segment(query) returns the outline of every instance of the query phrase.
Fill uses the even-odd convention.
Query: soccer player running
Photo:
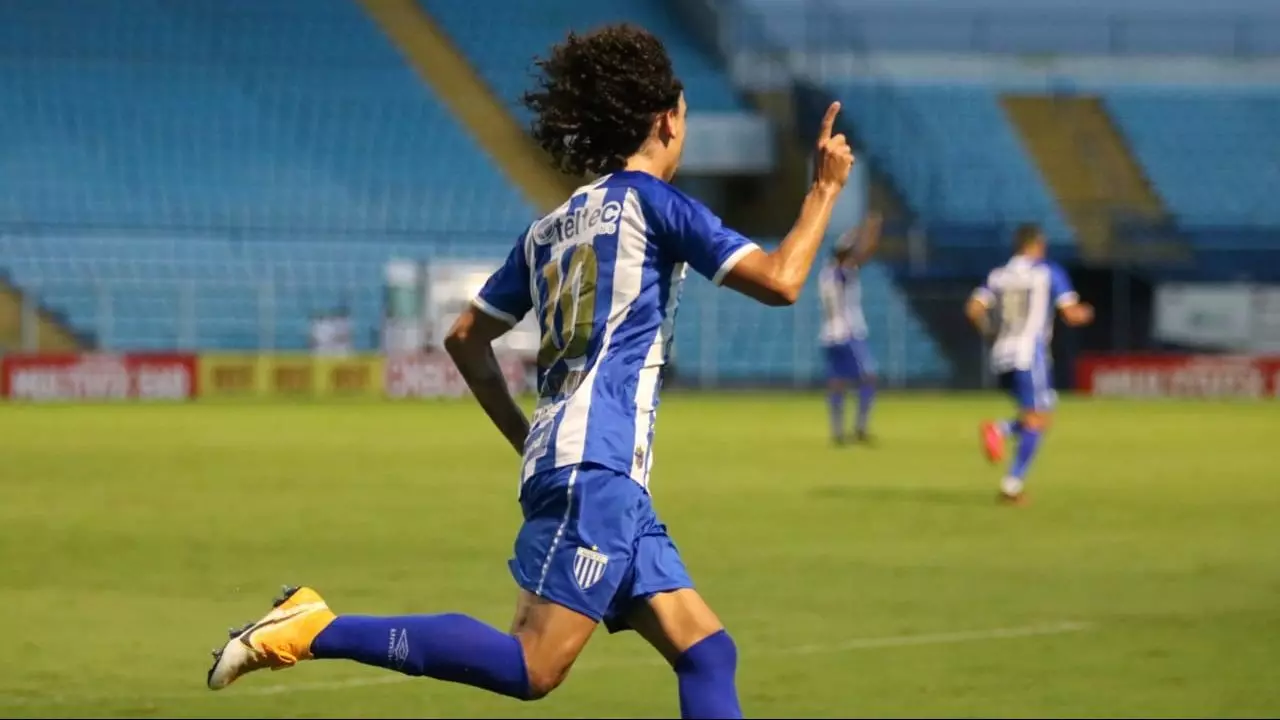
[[[534,114],[533,136],[565,172],[598,176],[553,212],[531,224],[452,329],[445,345],[479,403],[509,444],[522,456],[520,498],[524,518],[508,568],[520,589],[509,633],[457,613],[392,617],[335,615],[312,588],[290,589],[267,616],[232,635],[208,673],[208,687],[220,690],[248,671],[285,668],[307,659],[347,659],[412,675],[458,682],[522,700],[540,699],[559,686],[600,622],[611,631],[634,629],[668,660],[677,678],[682,718],[741,718],[735,683],[737,652],[734,641],[694,587],[666,527],[657,519],[648,491],[658,396],[686,268],[771,306],[793,305],[804,286],[854,158],[845,139],[831,132],[840,105],[831,105],[819,127],[812,183],[793,228],[773,252],[763,251],[669,183],[679,165],[687,128],[684,93],[660,40],[635,26],[619,25],[569,37],[538,62],[538,86],[523,99]],[[543,335],[538,361],[539,399],[528,420],[508,390],[490,345],[530,311],[536,314]]]
[[[847,231],[836,243],[831,261],[819,273],[819,287],[823,316],[820,338],[826,362],[828,398],[832,439],[837,446],[846,443],[844,401],[850,385],[858,385],[858,404],[853,437],[859,442],[869,442],[868,421],[876,390],[876,366],[867,341],[868,331],[862,305],[860,270],[873,256],[879,243],[882,219],[873,212],[860,227]]]
[[[1093,320],[1093,307],[1080,301],[1064,268],[1046,259],[1047,240],[1041,229],[1033,224],[1023,224],[1015,232],[1015,254],[1006,264],[991,271],[985,283],[974,291],[966,306],[966,315],[985,337],[991,337],[990,311],[994,310],[998,323],[991,355],[992,368],[999,376],[1002,387],[1011,394],[1018,406],[1018,416],[1011,421],[982,423],[980,433],[987,457],[994,464],[1004,459],[1005,439],[1012,434],[1018,438],[1016,454],[1008,473],[1001,483],[1000,495],[1003,500],[1021,503],[1026,474],[1039,445],[1042,435],[1049,427],[1056,396],[1052,385],[1050,348],[1055,308],[1069,326],[1085,326]]]

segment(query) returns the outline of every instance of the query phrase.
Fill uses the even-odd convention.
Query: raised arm
[[[869,262],[877,250],[880,242],[883,219],[879,213],[871,212],[857,231],[856,244],[854,248],[854,261],[859,267]]]
[[[841,105],[837,102],[831,105],[823,119],[817,139],[813,182],[803,201],[799,215],[791,230],[775,250],[766,252],[757,248],[741,257],[728,271],[723,280],[724,285],[767,305],[781,306],[794,304],[799,296],[828,228],[836,199],[847,181],[854,158],[846,139],[842,134],[831,135]]]

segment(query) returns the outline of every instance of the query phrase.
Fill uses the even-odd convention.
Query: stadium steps
[[[1003,108],[1076,232],[1082,258],[1099,261],[1123,258],[1125,249],[1113,236],[1114,220],[1161,223],[1169,214],[1111,120],[1099,98],[1087,96],[1005,95],[1000,99]],[[1176,243],[1163,247],[1146,246],[1147,252],[1173,256],[1180,254]]]
[[[962,307],[974,289],[984,278],[975,276],[944,279],[916,279],[897,274],[896,283],[907,301],[909,308],[931,338],[934,346],[951,368],[950,377],[961,383],[974,383],[963,389],[974,389],[987,372],[979,341],[969,324],[962,319]]]
[[[450,111],[470,132],[532,203],[545,212],[557,206],[580,183],[554,170],[547,156],[531,140],[451,41],[415,0],[358,0],[365,10]]]
[[[21,349],[25,345],[23,335],[23,315],[24,295],[19,289],[0,277],[0,351]],[[42,307],[37,312],[37,323],[36,350],[42,352],[74,352],[93,345],[91,341],[81,337],[59,318]]]

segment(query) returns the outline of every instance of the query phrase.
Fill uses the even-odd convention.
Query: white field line
[[[1069,634],[1091,630],[1096,626],[1088,622],[1065,621],[1045,624],[953,632],[856,638],[833,643],[811,644],[743,652],[748,657],[808,656],[865,650],[945,645]],[[205,691],[139,696],[111,696],[61,695],[19,699],[0,697],[0,707],[113,702],[130,702],[150,704],[157,700],[168,699],[187,700],[197,698],[247,698],[381,686],[424,680],[416,677],[389,673],[384,675],[315,682],[286,682],[256,687],[234,688],[215,694]],[[640,656],[575,664],[573,674],[620,667],[663,666],[666,662],[655,653]]]
[[[953,644],[1057,635],[1086,631],[1094,626],[1089,622],[1058,622],[1048,624],[943,633],[856,638],[834,643],[793,646],[743,653],[748,657],[802,656],[839,653],[860,650]],[[301,692],[324,691],[394,684],[423,679],[399,674],[323,682],[280,683],[268,686],[247,688],[238,693],[234,687],[224,693],[229,696],[266,696]],[[609,659],[575,664],[572,674],[622,667],[649,666],[664,666],[666,662],[654,652],[640,657]]]

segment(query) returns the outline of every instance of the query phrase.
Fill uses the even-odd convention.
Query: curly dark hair
[[[643,145],[658,114],[677,108],[683,88],[661,41],[646,30],[626,23],[606,26],[581,36],[571,31],[563,42],[553,46],[547,57],[536,59],[536,88],[522,96],[523,103],[535,116],[531,129],[534,139],[553,159],[559,169],[573,175],[614,172]]]

